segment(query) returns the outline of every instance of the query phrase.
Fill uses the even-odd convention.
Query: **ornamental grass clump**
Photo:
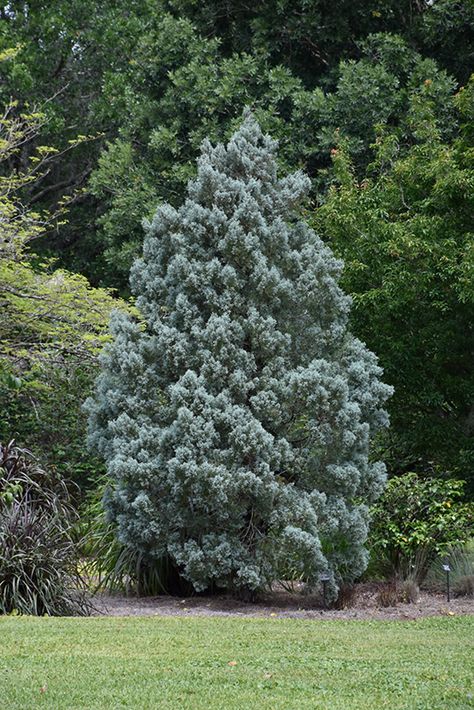
[[[0,444],[0,614],[16,613],[34,615],[83,615],[89,613],[90,607],[84,585],[78,570],[78,549],[75,537],[75,527],[77,520],[68,489],[64,481],[52,473],[43,470],[28,450],[19,448],[13,441],[5,445]]]
[[[197,591],[222,588],[247,596],[289,575],[315,587],[321,574],[328,576],[328,595],[334,597],[341,582],[349,583],[365,569],[368,505],[379,497],[385,482],[384,464],[368,460],[370,437],[388,422],[384,404],[392,389],[381,382],[377,359],[348,329],[350,301],[338,285],[342,264],[302,219],[300,208],[311,181],[301,172],[278,178],[275,141],[263,134],[254,118],[248,114],[227,145],[203,143],[196,178],[189,183],[186,201],[178,208],[162,204],[147,227],[143,253],[131,270],[130,283],[143,319],[140,323],[119,312],[112,319],[113,342],[105,351],[94,397],[89,400],[89,443],[105,458],[111,489],[104,502],[121,542],[141,552],[150,561],[168,558],[184,580],[189,580]]]
[[[450,569],[450,588],[454,596],[474,596],[474,540],[471,539],[466,543],[462,545],[452,545],[447,548],[442,555],[438,556],[431,566],[424,582],[425,588],[438,593],[445,593],[447,585],[446,570],[445,568],[447,564]],[[473,527],[471,522],[471,532]]]
[[[111,593],[124,593],[128,595],[134,594],[138,596],[154,596],[176,592],[185,593],[192,593],[192,586],[184,587],[178,573],[173,567],[169,558],[163,558],[159,561],[150,559],[141,550],[121,542],[117,538],[117,525],[108,519],[107,513],[102,504],[103,496],[108,493],[109,485],[107,476],[101,476],[94,489],[89,492],[80,513],[80,535],[81,543],[80,550],[88,576],[91,589]]]

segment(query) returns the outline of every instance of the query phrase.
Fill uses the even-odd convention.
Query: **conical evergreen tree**
[[[388,423],[383,406],[391,390],[380,381],[381,371],[373,354],[347,330],[350,300],[337,286],[342,264],[297,215],[297,207],[309,187],[309,180],[302,172],[278,179],[275,142],[262,134],[254,118],[249,114],[226,146],[203,143],[196,179],[189,183],[188,197],[179,209],[162,205],[146,229],[143,257],[133,265],[130,282],[145,324],[137,324],[121,313],[111,323],[115,340],[104,354],[95,397],[89,401],[91,443],[105,458],[113,489],[106,502],[110,516],[118,525],[120,539],[153,559],[168,556],[198,591],[215,586],[255,591],[276,579],[296,575],[314,585],[322,572],[329,573],[333,594],[341,580],[353,580],[366,566],[367,506],[383,489],[385,474],[383,463],[368,463],[369,440],[375,431]]]

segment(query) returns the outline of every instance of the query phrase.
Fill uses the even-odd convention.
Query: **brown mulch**
[[[460,597],[452,599],[448,604],[445,596],[421,592],[415,603],[398,603],[394,606],[382,607],[378,598],[380,585],[368,583],[357,585],[353,598],[347,602],[346,607],[341,609],[323,609],[319,598],[279,590],[263,597],[258,602],[247,603],[228,596],[196,596],[183,598],[167,596],[151,597],[142,597],[98,594],[94,599],[95,615],[116,616],[212,616],[265,617],[335,620],[414,620],[424,617],[444,615],[474,615],[474,597]]]

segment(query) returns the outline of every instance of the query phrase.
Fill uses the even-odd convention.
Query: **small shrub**
[[[334,608],[339,609],[346,609],[354,606],[356,601],[357,591],[355,585],[351,584],[342,584],[339,589],[338,596],[334,604]]]
[[[464,482],[455,480],[423,479],[416,474],[411,473],[389,480],[385,493],[372,510],[372,526],[369,541],[372,560],[372,568],[386,576],[394,576],[400,579],[411,577],[418,585],[422,583],[434,559],[452,545],[463,543],[472,529],[473,505],[462,502]]]
[[[418,602],[420,590],[418,585],[414,579],[408,578],[400,583],[398,587],[398,598],[400,602],[407,603],[414,603]]]
[[[466,575],[459,577],[454,588],[454,592],[456,596],[474,596],[474,574]]]
[[[386,607],[390,607],[395,606],[399,603],[411,604],[417,602],[419,598],[419,586],[413,578],[409,578],[401,581],[394,578],[382,584],[377,595],[377,602],[379,606]]]
[[[386,608],[396,606],[399,600],[399,595],[397,585],[395,581],[390,581],[383,584],[380,589],[377,595],[377,604],[382,607]]]
[[[29,451],[17,447],[13,441],[4,446],[0,445],[0,614],[17,613],[35,615],[57,615],[88,614],[90,607],[82,580],[78,572],[78,558],[75,534],[76,514],[72,505],[67,487],[63,480],[40,468]]]

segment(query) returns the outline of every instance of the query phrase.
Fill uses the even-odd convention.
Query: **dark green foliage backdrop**
[[[434,475],[452,474],[468,480],[472,490],[474,479],[473,412],[474,378],[473,361],[474,290],[472,280],[474,269],[473,218],[474,212],[474,152],[470,127],[474,93],[473,81],[452,102],[457,114],[452,125],[461,126],[450,139],[444,138],[430,100],[431,84],[412,97],[409,115],[412,126],[413,143],[404,153],[400,148],[400,135],[381,130],[377,139],[375,159],[362,180],[357,178],[344,142],[334,154],[335,180],[325,203],[316,214],[316,222],[335,250],[345,257],[344,287],[354,296],[353,322],[356,331],[378,354],[384,365],[387,379],[396,388],[391,408],[392,429],[382,444],[391,471],[429,470]]]
[[[468,82],[473,63],[474,5],[470,0],[410,0],[382,2],[263,0],[253,3],[220,1],[162,0],[21,2],[14,0],[0,9],[0,99],[4,105],[14,100],[19,115],[28,105],[45,113],[44,124],[2,168],[2,176],[26,168],[40,143],[56,146],[43,180],[25,185],[20,198],[26,210],[55,210],[63,194],[70,197],[68,220],[35,242],[35,251],[58,260],[57,265],[82,273],[94,284],[128,291],[128,269],[143,240],[141,220],[163,202],[179,203],[203,138],[224,139],[235,129],[245,105],[251,105],[263,128],[280,141],[281,169],[288,172],[302,166],[313,179],[312,202],[307,206],[324,239],[346,260],[345,286],[354,296],[353,329],[379,356],[396,394],[390,406],[393,423],[389,439],[380,442],[392,474],[412,469],[472,479],[472,227],[468,226],[472,207],[472,89],[460,90]],[[38,446],[52,447],[59,463],[71,456],[81,466],[82,426],[75,425],[88,364],[70,379],[67,367],[59,372],[57,383],[48,394],[52,416],[36,416],[27,397],[2,384],[2,433],[29,432]],[[63,153],[78,136],[83,136],[74,150]]]

